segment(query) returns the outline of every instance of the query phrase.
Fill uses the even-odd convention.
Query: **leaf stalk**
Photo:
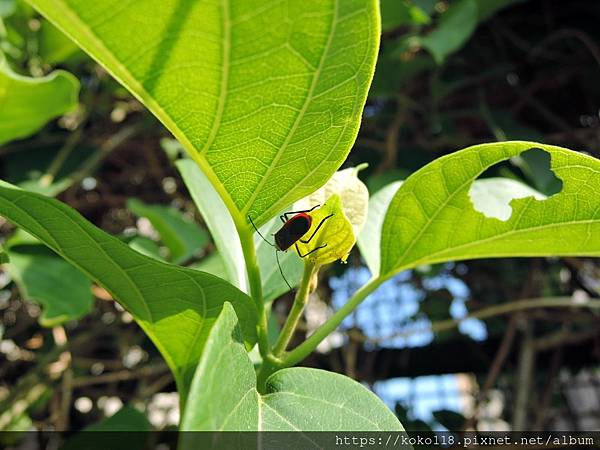
[[[293,304],[289,314],[276,342],[273,352],[275,356],[280,356],[286,349],[295,331],[306,304],[307,304],[310,292],[311,280],[318,269],[317,266],[309,261],[305,261],[303,276]]]

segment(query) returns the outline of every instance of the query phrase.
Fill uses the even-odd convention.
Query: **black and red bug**
[[[260,232],[248,214],[248,219],[261,238],[268,244],[272,246],[276,249],[276,258],[281,274],[289,288],[292,289],[285,276],[279,262],[278,252],[288,250],[293,244],[299,256],[303,258],[327,246],[326,243],[315,248],[304,254],[301,253],[297,243],[307,244],[311,241],[322,226],[334,214],[331,214],[323,218],[312,233],[307,239],[302,239],[311,228],[313,219],[309,213],[321,205],[317,205],[308,210],[286,212],[280,216],[283,226],[273,235],[275,243],[269,242]]]

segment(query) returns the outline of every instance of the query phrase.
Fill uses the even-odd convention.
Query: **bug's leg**
[[[293,290],[292,286],[289,283],[285,276],[281,265],[279,260],[278,255],[279,251],[277,249],[275,253],[277,263],[279,268],[280,273],[285,282],[291,291],[292,290]]]
[[[286,222],[288,219],[289,221],[288,215],[293,215],[301,213],[306,213],[311,212],[315,209],[321,206],[322,205],[316,205],[310,209],[306,210],[294,211],[287,212],[280,216],[285,218],[286,219],[282,221]]]
[[[303,258],[309,255],[318,250],[326,247],[327,245],[328,244],[324,244],[318,247],[317,247],[303,255],[300,251],[298,246],[296,242],[295,247],[297,252],[300,257]]]
[[[255,230],[262,239],[268,244],[273,247],[276,247],[276,245],[268,241],[260,232],[254,223],[249,214],[247,217]]]
[[[284,215],[280,215],[279,217],[282,222],[285,223],[286,223],[286,218],[285,220]]]
[[[323,218],[314,231],[311,235],[307,240],[300,240],[301,243],[306,244],[310,242],[314,237],[325,221],[333,216],[335,214],[330,214],[330,215]]]

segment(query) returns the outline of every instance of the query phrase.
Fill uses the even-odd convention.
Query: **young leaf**
[[[359,234],[365,222],[368,209],[369,193],[367,188],[363,182],[358,178],[358,173],[368,165],[364,164],[358,166],[338,171],[328,180],[326,184],[314,192],[294,204],[294,210],[309,210],[318,205],[323,205],[333,194],[338,194],[341,200],[341,206],[347,218],[351,223],[355,235]]]
[[[257,316],[254,304],[250,298],[225,281],[212,275],[160,262],[135,252],[124,243],[99,229],[81,217],[76,211],[53,199],[21,190],[4,182],[0,182],[0,215],[27,231],[101,285],[130,312],[159,349],[173,372],[181,395],[185,398],[188,386],[210,330],[224,302],[231,301],[240,317],[244,339],[249,348],[255,343]]]
[[[159,234],[162,242],[169,250],[169,261],[175,264],[181,264],[189,260],[195,253],[206,245],[209,239],[208,233],[192,221],[181,214],[177,209],[160,205],[148,205],[136,199],[129,199],[127,203],[128,208],[136,215],[147,218]]]
[[[0,105],[0,144],[16,139],[27,137],[38,130],[50,120],[74,109],[78,103],[79,83],[74,76],[64,71],[56,71],[43,78],[32,78],[19,75],[12,71],[8,65],[2,53],[0,51]]]
[[[256,377],[253,365],[240,341],[237,325],[238,320],[233,309],[226,303],[209,336],[205,350],[197,369],[181,424],[181,431],[212,431],[240,430],[257,431],[403,431],[401,424],[383,402],[362,385],[342,375],[310,368],[295,368],[279,370],[267,380],[267,392],[262,395],[256,390]],[[195,434],[186,432],[182,436],[189,444],[193,443]],[[236,374],[235,378],[231,377],[232,372]]]
[[[32,5],[99,62],[147,106],[177,138],[200,166],[223,200],[238,224],[245,223],[249,213],[259,226],[291,204],[324,184],[345,159],[356,137],[362,110],[373,73],[379,42],[379,16],[377,0],[315,0],[282,2],[271,0],[227,0],[215,2],[199,2],[191,0],[151,0],[125,3],[112,0],[28,0]]]
[[[411,175],[398,190],[389,207],[383,224],[381,242],[381,272],[386,278],[402,270],[422,264],[465,259],[517,256],[600,256],[600,161],[584,154],[557,147],[527,142],[504,142],[474,146],[438,159]],[[562,191],[545,200],[538,200],[531,196],[511,200],[509,205],[513,212],[507,220],[489,218],[475,209],[469,193],[474,180],[488,167],[532,148],[540,148],[551,155],[551,168],[564,185]]]
[[[243,291],[247,291],[246,270],[242,248],[234,223],[226,207],[206,176],[191,159],[181,159],[175,163],[193,200],[209,230],[227,271],[226,279]]]
[[[312,220],[311,226],[307,233],[303,236],[303,240],[309,240],[308,243],[297,242],[298,248],[302,255],[309,254],[306,257],[310,262],[316,265],[324,265],[340,259],[344,263],[356,241],[352,225],[342,208],[343,208],[341,199],[338,194],[334,194],[318,209],[310,213]]]
[[[57,256],[42,245],[10,246],[8,252],[10,262],[7,266],[11,276],[18,286],[24,300],[36,302],[43,305],[43,313],[39,320],[42,326],[51,327],[79,318],[90,311],[93,303],[93,297],[91,291],[91,283],[87,277],[69,263]],[[64,287],[65,280],[68,280],[68,290]]]
[[[389,184],[378,191],[369,199],[367,219],[362,230],[357,239],[357,244],[364,259],[371,273],[374,277],[379,275],[380,261],[380,248],[381,230],[383,223],[389,204],[402,183],[400,180]]]

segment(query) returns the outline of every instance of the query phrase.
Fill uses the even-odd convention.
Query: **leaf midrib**
[[[497,239],[501,239],[513,235],[521,233],[525,233],[547,229],[555,227],[559,227],[573,225],[579,225],[599,223],[600,220],[590,219],[589,220],[573,221],[540,225],[533,227],[529,227],[524,229],[507,231],[501,234],[463,244],[430,254],[418,260],[410,261],[401,267],[407,267],[407,265],[418,265],[424,262],[433,260],[437,257],[441,257],[445,258],[443,255],[459,250],[467,249],[484,243],[492,242]],[[501,252],[497,254],[505,256],[507,255]],[[590,255],[597,255],[598,253],[591,252]],[[534,255],[530,252],[526,252],[527,255]],[[547,253],[543,253],[545,256]]]
[[[331,44],[336,30],[338,17],[338,0],[334,0],[334,9],[328,37],[327,41],[317,67],[313,74],[313,78],[302,107],[298,113],[292,127],[283,143],[277,151],[267,170],[254,190],[253,194],[247,202],[241,212],[243,216],[247,215],[249,211],[264,185],[289,145],[297,130],[309,106],[313,99],[315,89],[319,81],[323,67],[331,48]]]
[[[71,217],[59,208],[51,204],[46,205],[52,208],[59,213],[78,228],[92,241],[105,257],[107,260],[111,261],[114,267],[126,278],[133,289],[148,317],[141,319],[153,324],[152,313],[141,292],[130,276],[115,260],[110,257],[102,247],[88,231],[76,222],[71,219]],[[66,256],[58,242],[50,232],[46,229],[50,237],[51,236],[57,251],[61,256],[77,267],[93,279],[97,278],[77,263],[77,262]],[[11,202],[15,208],[19,210],[24,214],[31,218],[32,221],[37,221],[26,210],[17,204],[18,200],[25,197],[23,196],[17,198]],[[21,228],[26,229],[26,227],[16,222]]]
[[[221,0],[222,6],[223,28],[222,53],[222,66],[220,86],[220,93],[218,101],[217,108],[210,133],[205,144],[199,152],[200,155],[204,155],[212,145],[218,133],[222,120],[228,92],[230,60],[231,40],[231,24],[229,12],[229,0]]]

